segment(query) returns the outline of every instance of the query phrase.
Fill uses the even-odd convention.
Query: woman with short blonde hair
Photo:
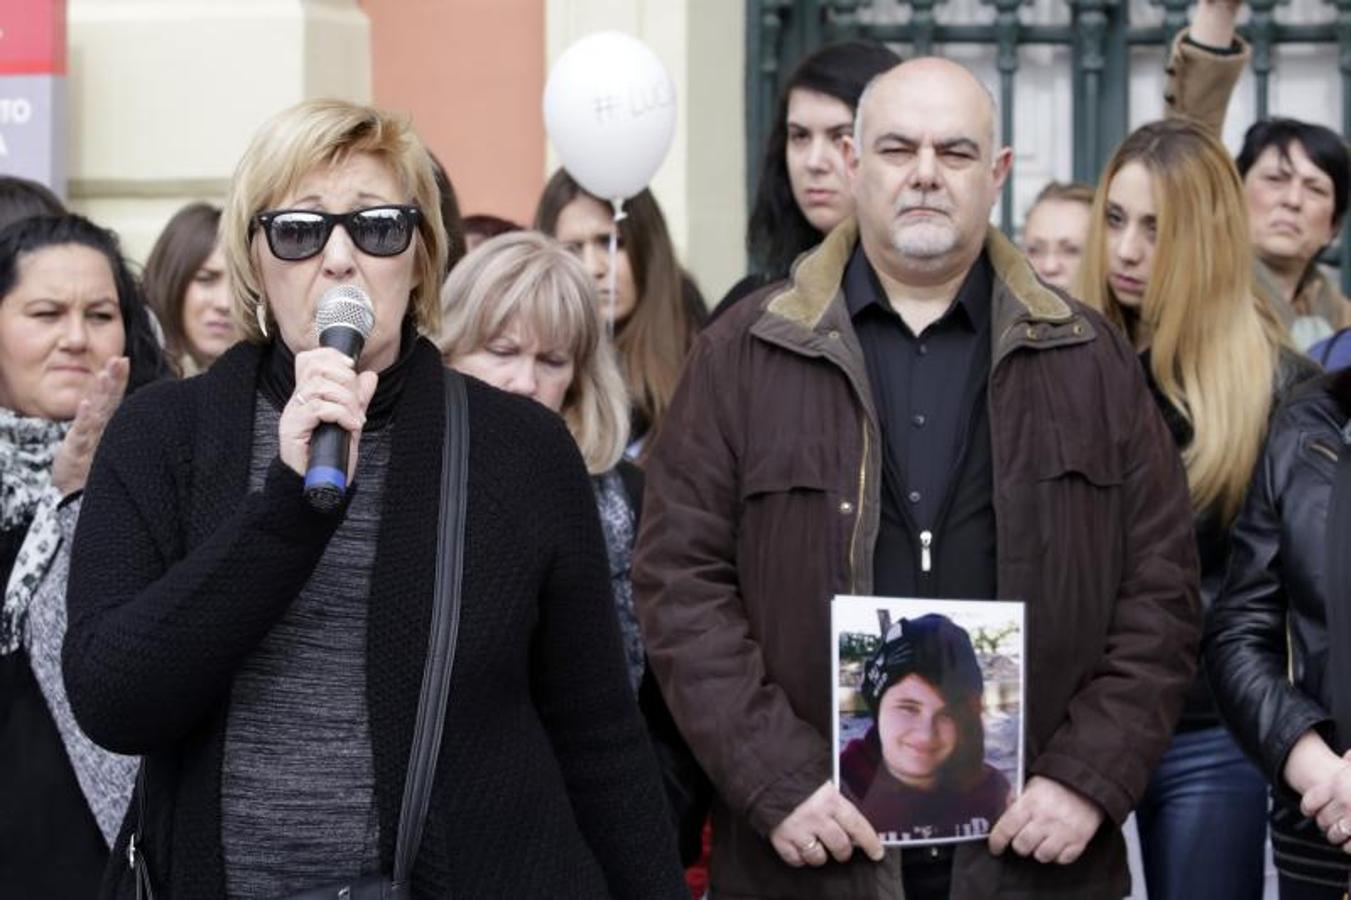
[[[1180,450],[1195,513],[1203,605],[1209,608],[1218,592],[1230,552],[1229,531],[1251,477],[1277,396],[1317,370],[1287,347],[1288,338],[1264,302],[1254,293],[1246,205],[1237,170],[1223,146],[1198,124],[1174,118],[1145,125],[1126,138],[1109,161],[1096,192],[1077,294],[1132,337],[1157,404]],[[1204,895],[1260,899],[1266,804],[1265,781],[1224,730],[1203,673],[1189,693],[1174,737],[1137,810],[1149,897],[1159,900]],[[1204,853],[1194,838],[1207,834]]]
[[[220,225],[237,322],[245,339],[256,344],[267,343],[273,321],[261,281],[254,237],[257,230],[256,214],[274,207],[310,172],[333,169],[356,155],[368,154],[386,165],[410,202],[419,209],[414,256],[415,283],[408,303],[418,331],[429,336],[437,334],[440,311],[439,294],[449,250],[432,160],[406,118],[377,108],[336,100],[315,100],[288,109],[265,123],[235,173]],[[399,323],[376,323],[377,330],[383,325],[397,328]]]
[[[124,822],[101,895],[105,900],[152,892],[166,897],[555,897],[678,898],[683,889],[658,772],[630,686],[617,630],[592,482],[565,426],[540,406],[448,371],[435,344],[446,245],[431,159],[406,122],[374,108],[317,100],[288,109],[262,129],[240,163],[222,226],[238,309],[246,335],[200,376],[137,392],[110,425],[91,473],[72,556],[64,677],[75,716],[95,742],[144,757],[138,796]],[[374,325],[352,355],[319,343],[314,311],[345,296],[351,321]],[[314,437],[326,433],[346,441],[345,467],[321,464]],[[442,697],[433,703],[431,675],[439,658]],[[325,490],[317,503],[309,488],[316,473]]]
[[[573,374],[559,410],[577,443],[590,473],[597,476],[613,468],[623,454],[629,426],[627,393],[608,341],[604,337],[593,281],[577,259],[554,240],[537,232],[510,232],[485,241],[453,270],[442,292],[442,325],[439,346],[448,363],[491,345],[512,322],[528,323],[528,330],[544,344],[561,350],[571,359]]]
[[[642,470],[622,457],[629,432],[629,404],[624,382],[605,332],[595,282],[581,262],[557,241],[538,232],[512,232],[489,239],[468,254],[452,272],[443,290],[443,325],[439,345],[446,363],[495,387],[530,398],[562,416],[581,451],[589,472],[609,562],[611,593],[625,653],[629,678],[660,759],[672,818],[686,865],[697,859],[706,804],[700,799],[706,779],[675,727],[647,666],[646,652],[635,610],[630,573],[640,519],[643,484]]]
[[[638,525],[643,475],[632,463],[622,460],[629,427],[627,394],[604,329],[594,282],[582,264],[555,240],[537,231],[507,233],[484,242],[455,267],[442,290],[443,322],[439,345],[447,365],[503,390],[531,398],[563,417],[586,462],[592,481],[610,562],[611,590],[625,648],[631,684],[636,690],[645,668],[645,653],[634,607],[629,574]]]

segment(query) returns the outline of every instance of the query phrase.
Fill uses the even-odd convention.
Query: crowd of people
[[[1017,245],[988,223],[1013,162],[989,91],[962,65],[854,40],[817,49],[788,78],[766,146],[746,238],[751,270],[717,302],[706,305],[649,190],[628,199],[623,219],[562,169],[547,180],[530,225],[461,212],[450,179],[404,117],[344,100],[307,101],[277,114],[252,138],[221,206],[195,202],[174,214],[138,272],[111,231],[69,211],[42,185],[0,177],[0,798],[0,894],[40,898],[583,897],[666,898],[1123,898],[1131,889],[1122,824],[1134,812],[1150,900],[1261,897],[1270,841],[1282,900],[1341,900],[1351,880],[1351,535],[1351,307],[1318,261],[1340,232],[1351,189],[1347,144],[1326,127],[1281,117],[1254,123],[1233,157],[1218,139],[1228,101],[1249,54],[1227,0],[1204,0],[1169,51],[1166,118],[1140,126],[1115,149],[1096,184],[1049,183],[1031,205]],[[839,745],[832,729],[831,598],[842,594],[1025,603],[1024,776],[1016,785],[983,758],[981,667],[969,633],[937,614],[885,626],[857,685],[867,731]],[[322,339],[315,316],[342,288],[370,314],[352,354]],[[349,485],[336,510],[307,500],[307,479],[334,434]],[[919,821],[976,839],[892,846]]]

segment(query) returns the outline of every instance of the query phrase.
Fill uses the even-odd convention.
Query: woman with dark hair
[[[1255,271],[1258,282],[1300,348],[1309,347],[1351,323],[1351,305],[1332,281],[1322,274],[1316,257],[1335,240],[1347,210],[1351,160],[1342,137],[1324,126],[1286,118],[1258,121],[1246,131],[1243,145],[1235,161],[1244,182],[1253,246],[1262,264]]]
[[[608,249],[614,223],[610,205],[587,192],[562,168],[548,181],[537,208],[534,227],[556,238],[584,264],[597,283],[602,311],[613,330],[615,347],[632,404],[629,456],[640,456],[648,438],[659,426],[676,387],[686,354],[705,315],[702,297],[680,266],[662,212],[651,192],[646,189],[624,202],[625,217],[619,223],[615,271],[611,274]]]
[[[1342,370],[1303,386],[1275,415],[1241,511],[1232,530],[1232,552],[1223,587],[1209,614],[1204,641],[1206,662],[1218,705],[1234,735],[1271,783],[1270,829],[1281,900],[1342,900],[1351,876],[1351,661],[1351,566],[1347,565],[1351,531],[1351,371]]]
[[[134,391],[163,373],[162,359],[137,287],[112,234],[75,215],[23,218],[0,231],[0,548],[5,580],[0,619],[0,790],[5,815],[0,816],[0,883],[9,897],[89,897],[95,892],[131,793],[137,761],[96,747],[74,721],[61,675],[60,659],[66,631],[66,581],[73,533],[90,462],[108,420],[125,391]]]
[[[222,353],[238,340],[239,332],[233,319],[231,298],[225,274],[223,252],[218,239],[221,210],[207,203],[193,203],[182,208],[171,218],[150,253],[142,278],[147,303],[157,316],[165,336],[165,348],[170,361],[180,375],[189,376],[205,370]]]
[[[885,840],[934,840],[976,837],[986,834],[1011,802],[1011,789],[1006,777],[985,762],[984,730],[981,718],[984,680],[969,634],[945,616],[930,614],[893,624],[865,666],[858,690],[874,720],[864,737],[852,740],[840,754],[841,789]]]
[[[477,214],[468,216],[463,219],[463,226],[465,238],[466,252],[472,251],[486,241],[497,236],[522,230],[522,226],[513,221],[489,214]]]
[[[433,168],[438,195],[442,221],[446,236],[447,248],[446,274],[467,254],[466,235],[456,192],[445,168],[435,156],[429,154]]]
[[[871,78],[901,63],[901,58],[883,45],[867,41],[850,41],[827,45],[804,59],[790,77],[779,100],[775,122],[768,136],[747,232],[747,247],[751,262],[751,274],[733,287],[708,317],[710,322],[757,288],[786,276],[796,256],[818,244],[824,235],[853,213],[853,200],[845,180],[841,141],[851,133],[858,100]]]
[[[0,228],[18,220],[40,215],[57,216],[65,214],[65,208],[57,196],[48,188],[40,183],[15,176],[0,175]]]

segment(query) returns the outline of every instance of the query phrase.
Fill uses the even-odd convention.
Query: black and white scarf
[[[28,523],[26,534],[4,589],[3,605],[0,609],[0,655],[14,652],[21,645],[25,618],[30,601],[60,546],[61,534],[56,514],[61,497],[51,481],[52,467],[57,451],[71,424],[21,416],[8,409],[0,408],[0,529],[17,529]]]

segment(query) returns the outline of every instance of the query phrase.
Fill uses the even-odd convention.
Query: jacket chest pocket
[[[1123,481],[1121,467],[1114,461],[1103,456],[1093,454],[1084,449],[1076,449],[1067,453],[1063,450],[1040,464],[1037,468],[1037,481],[1044,483],[1061,483],[1080,481],[1098,489],[1110,489],[1119,488]]]
[[[749,460],[742,475],[740,495],[743,504],[766,495],[799,492],[817,492],[828,493],[833,489],[832,466],[826,449],[821,443],[805,443],[789,438],[780,446],[767,446]]]
[[[1033,497],[1037,518],[1035,525],[1041,541],[1041,550],[1057,563],[1072,570],[1082,568],[1100,571],[1113,567],[1118,574],[1125,543],[1121,501],[1123,478],[1121,466],[1111,459],[1081,451],[1057,453],[1038,467]]]
[[[744,596],[772,597],[776,600],[817,603],[825,601],[845,579],[847,538],[855,522],[854,497],[840,497],[839,479],[840,451],[816,442],[803,443],[790,437],[777,446],[767,444],[744,468],[740,487],[740,512],[738,526],[738,570]]]

